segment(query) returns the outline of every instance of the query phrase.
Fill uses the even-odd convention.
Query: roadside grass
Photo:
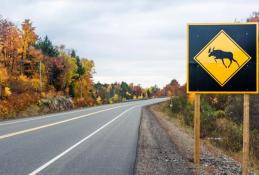
[[[206,114],[202,116],[204,121],[201,121],[201,125],[207,124],[209,127],[203,127],[203,133],[201,133],[202,137],[203,143],[205,143],[209,150],[213,152],[220,152],[231,157],[235,160],[242,162],[242,125],[238,124],[226,117],[222,111],[213,111],[213,108],[204,103],[201,105],[205,105],[202,110]],[[168,120],[174,123],[183,130],[190,135],[193,135],[193,122],[186,122],[186,120],[190,120],[190,118],[184,116],[184,112],[180,110],[177,112],[173,112],[169,101],[153,105],[154,110],[164,113]],[[250,168],[254,173],[259,174],[259,159],[256,158],[257,152],[259,133],[254,131],[251,132],[250,160]],[[179,108],[181,108],[185,110],[184,106]],[[212,138],[221,138],[218,140]],[[177,105],[182,104],[176,102]]]
[[[172,122],[176,124],[182,128],[185,132],[191,135],[193,134],[193,128],[185,124],[183,120],[182,114],[173,113],[170,108],[170,102],[168,101],[158,104],[155,104],[153,107],[155,110],[163,113],[167,115],[163,115],[163,116],[167,116],[167,119]]]

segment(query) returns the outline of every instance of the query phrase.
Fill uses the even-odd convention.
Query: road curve
[[[150,100],[136,101],[111,105],[106,105],[60,113],[24,119],[15,120],[4,122],[0,122],[0,175],[23,175],[28,174],[32,175],[39,174],[56,174],[69,175],[76,174],[99,175],[103,174],[110,175],[117,175],[133,174],[137,145],[139,124],[140,120],[141,108],[146,105],[160,102],[167,99],[152,99]]]

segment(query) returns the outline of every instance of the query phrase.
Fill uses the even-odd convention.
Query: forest
[[[17,26],[6,18],[0,18],[0,119],[6,119],[29,116],[61,111],[81,107],[115,103],[130,100],[144,99],[162,96],[173,96],[175,89],[169,84],[163,89],[159,89],[156,85],[146,88],[144,88],[137,84],[122,82],[116,82],[109,84],[97,82],[93,83],[93,75],[95,72],[93,60],[77,55],[75,49],[67,49],[65,45],[55,46],[48,36],[41,37],[37,35],[36,30],[32,23],[29,19],[25,19],[20,26]]]

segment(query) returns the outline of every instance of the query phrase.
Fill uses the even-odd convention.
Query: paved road
[[[0,122],[0,175],[44,174],[49,175],[53,174],[70,175],[74,174],[101,175],[114,175],[118,174],[122,175],[133,174],[134,164],[135,163],[141,108],[146,105],[163,101],[167,99],[154,99],[109,105],[106,105],[73,111],[37,117],[4,122]]]

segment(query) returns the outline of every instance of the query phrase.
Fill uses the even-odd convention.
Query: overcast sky
[[[95,82],[99,81],[108,83],[118,81],[133,82],[144,86],[148,86],[156,84],[162,87],[174,78],[178,79],[181,84],[185,82],[186,78],[186,24],[189,22],[232,22],[236,19],[245,21],[246,18],[250,16],[253,11],[259,10],[258,0],[229,0],[223,1],[219,0],[215,1],[201,0],[153,0],[1,0],[0,14],[18,25],[26,18],[31,19],[40,37],[41,36],[48,35],[55,45],[65,44],[67,48],[74,48],[81,57],[86,57],[94,60],[96,73],[94,77]]]

